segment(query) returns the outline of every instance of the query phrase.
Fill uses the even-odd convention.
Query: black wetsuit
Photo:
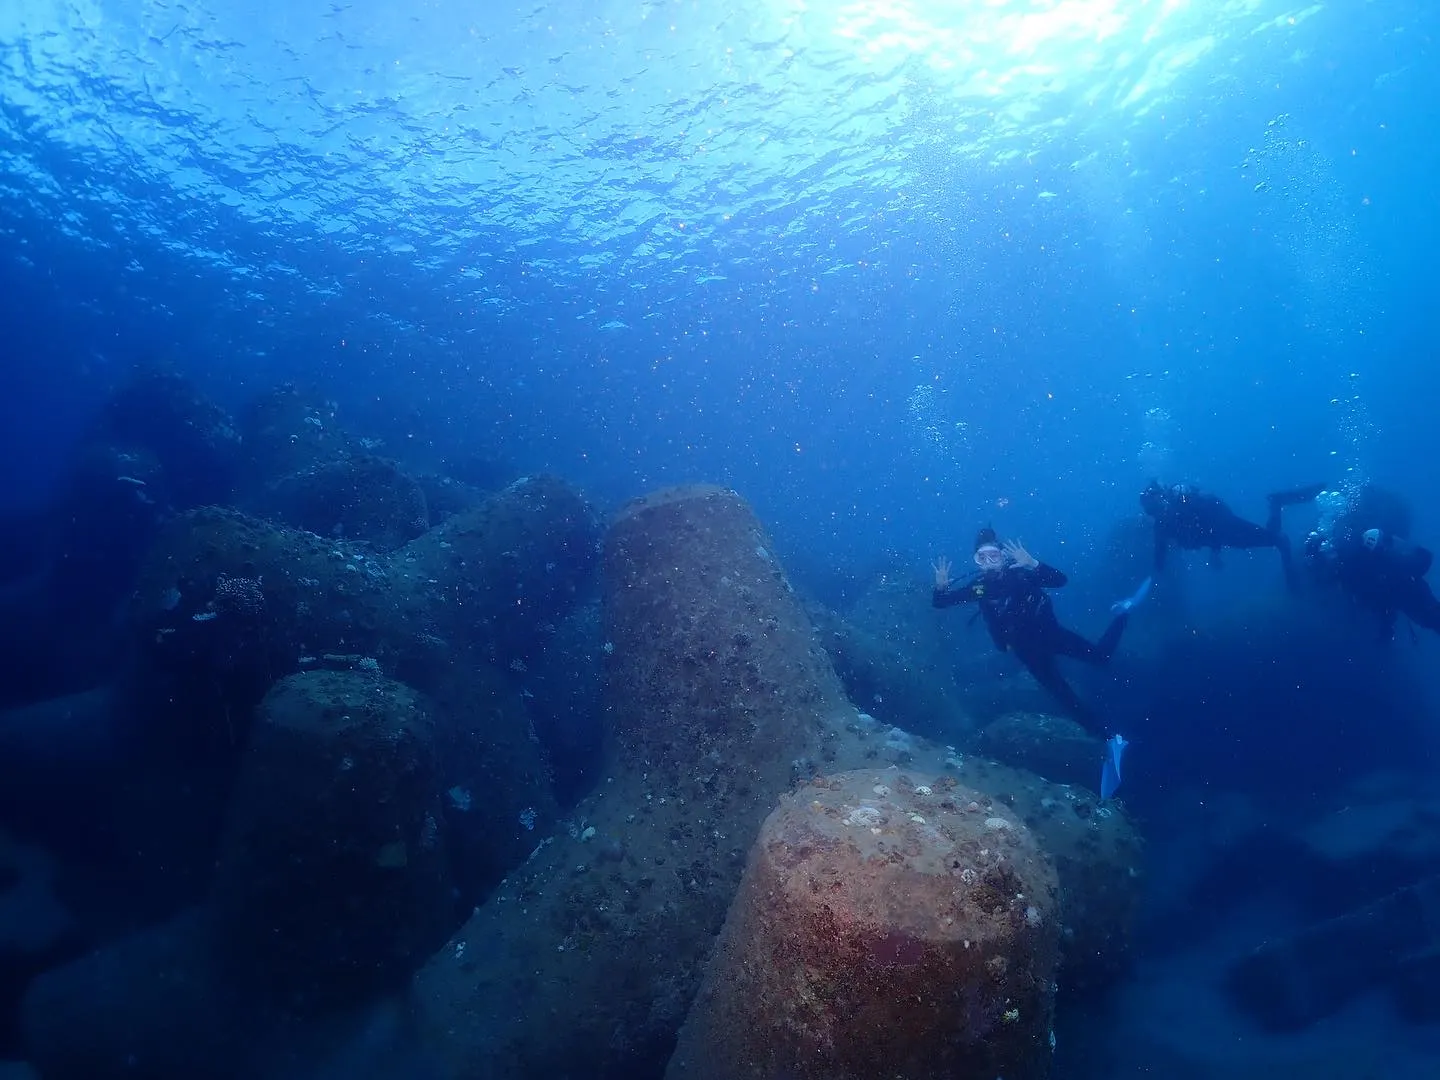
[[[943,608],[975,601],[990,635],[998,650],[1013,652],[1039,683],[1088,729],[1103,736],[1103,724],[1068,684],[1058,670],[1057,659],[1065,655],[1100,667],[1109,662],[1128,621],[1128,613],[1119,614],[1113,619],[1097,644],[1060,625],[1046,590],[1065,586],[1068,580],[1064,573],[1042,562],[1033,568],[1011,567],[984,571],[967,579],[933,590],[933,606]]]
[[[1269,513],[1265,525],[1259,525],[1239,517],[1218,497],[1186,485],[1161,488],[1155,485],[1142,494],[1141,502],[1147,514],[1154,518],[1154,568],[1157,573],[1162,571],[1168,549],[1172,544],[1183,550],[1210,549],[1212,563],[1218,564],[1220,549],[1274,547],[1278,551],[1287,583],[1295,584],[1290,544],[1281,527],[1281,515],[1285,506],[1313,500],[1324,487],[1319,485],[1268,495]]]
[[[1356,604],[1376,614],[1379,618],[1381,640],[1393,640],[1397,618],[1401,614],[1420,627],[1440,632],[1440,604],[1424,577],[1434,559],[1428,549],[1387,533],[1374,548],[1366,547],[1361,532],[1348,532],[1337,537],[1327,555],[1324,576],[1334,579]]]

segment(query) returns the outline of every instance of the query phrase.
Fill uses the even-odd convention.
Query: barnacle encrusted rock
[[[1033,1079],[1048,1075],[1059,929],[1056,874],[1032,834],[1012,814],[981,811],[982,795],[966,789],[901,779],[862,770],[819,780],[784,798],[762,827],[699,995],[681,1032],[666,1080],[859,1080],[882,1076],[894,1080],[963,1076]]]

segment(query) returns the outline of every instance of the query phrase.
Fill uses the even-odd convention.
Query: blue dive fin
[[[1100,786],[1100,793],[1102,800],[1109,800],[1121,784],[1122,778],[1121,765],[1124,751],[1129,744],[1120,734],[1112,735],[1106,742]]]
[[[1117,615],[1127,613],[1144,600],[1147,596],[1153,584],[1152,577],[1147,576],[1131,596],[1112,605],[1112,614]]]

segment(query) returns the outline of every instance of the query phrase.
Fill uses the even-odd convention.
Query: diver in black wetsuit
[[[1108,663],[1127,624],[1131,608],[1142,600],[1149,587],[1149,578],[1136,595],[1112,606],[1114,617],[1097,644],[1060,625],[1046,590],[1066,586],[1066,574],[1033,558],[1018,542],[1008,541],[1002,549],[993,530],[987,527],[977,537],[974,558],[979,573],[959,582],[950,581],[950,564],[943,558],[936,563],[932,602],[937,609],[975,601],[997,649],[1013,652],[1036,680],[1091,732],[1104,736],[1104,725],[1061,676],[1056,660],[1065,655],[1100,667]]]
[[[1403,614],[1414,624],[1440,633],[1440,604],[1425,578],[1434,557],[1428,549],[1374,527],[1363,531],[1344,527],[1327,539],[1318,532],[1311,533],[1304,546],[1307,567],[1319,582],[1337,584],[1355,604],[1377,615],[1381,641],[1393,641],[1398,615]]]
[[[1281,529],[1281,515],[1284,507],[1314,500],[1324,489],[1323,483],[1268,495],[1269,513],[1264,527],[1237,516],[1218,496],[1203,492],[1190,485],[1178,484],[1166,487],[1152,480],[1140,496],[1141,507],[1154,519],[1154,570],[1162,571],[1168,549],[1172,544],[1183,550],[1211,549],[1211,565],[1219,566],[1219,554],[1222,548],[1275,547],[1279,553],[1287,585],[1294,589],[1295,581],[1289,541]]]

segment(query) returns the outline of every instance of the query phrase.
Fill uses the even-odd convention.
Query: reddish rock
[[[1061,993],[1067,995],[1093,994],[1115,984],[1129,967],[1132,958],[1130,931],[1140,904],[1145,847],[1133,824],[1116,802],[1102,803],[1092,791],[1078,786],[1050,783],[1025,771],[970,756],[956,774],[958,782],[989,795],[997,806],[1009,807],[1035,835],[1055,867],[1059,879],[1062,926]]]
[[[851,1080],[1006,1076],[1012,1080],[1047,1076],[1059,931],[1056,875],[1030,831],[1012,814],[978,810],[983,795],[935,780],[918,787],[892,773],[867,770],[828,777],[785,797],[763,825],[701,990],[665,1076],[670,1080]]]

